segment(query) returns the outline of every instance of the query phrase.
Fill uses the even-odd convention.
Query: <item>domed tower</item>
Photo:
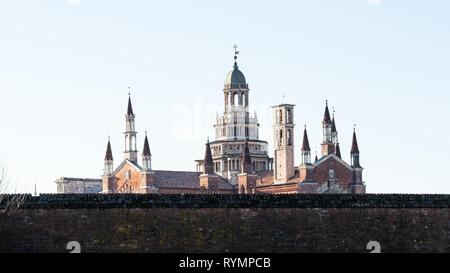
[[[224,110],[223,114],[217,117],[215,127],[215,140],[210,142],[212,155],[214,164],[214,172],[226,179],[232,184],[237,184],[238,181],[237,176],[241,171],[242,164],[241,157],[244,147],[245,140],[248,141],[250,155],[252,160],[253,168],[256,172],[272,169],[272,158],[269,158],[267,150],[267,142],[259,140],[259,126],[256,115],[250,115],[249,110],[249,91],[248,84],[244,75],[239,69],[237,62],[237,58],[238,52],[235,45],[234,63],[233,68],[227,75],[225,81],[223,90],[224,100]],[[203,162],[198,159],[198,163]]]

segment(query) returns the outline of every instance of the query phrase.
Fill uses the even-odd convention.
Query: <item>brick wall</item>
[[[380,243],[382,252],[450,252],[449,195],[342,195],[271,195],[139,195],[113,195],[51,195],[29,198],[8,223],[5,215],[0,215],[0,252],[68,252],[65,247],[69,241],[79,241],[83,252],[368,252],[365,247],[369,241],[374,240]]]

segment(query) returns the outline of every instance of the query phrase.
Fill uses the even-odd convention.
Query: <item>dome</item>
[[[228,73],[225,83],[226,85],[245,84],[246,84],[245,76],[244,75],[238,68],[238,66],[236,62],[234,64],[233,70]]]

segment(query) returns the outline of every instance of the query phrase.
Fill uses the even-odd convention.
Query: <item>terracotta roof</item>
[[[106,151],[105,160],[113,160],[112,150],[111,147],[110,141],[108,138],[108,142]]]
[[[339,148],[339,143],[337,143],[336,146],[335,153],[337,157],[341,158],[340,147]]]
[[[357,141],[355,130],[354,129],[353,136],[351,151],[351,154],[359,153],[359,151]]]
[[[150,147],[149,149],[149,144],[147,136],[147,135],[146,133],[145,138],[143,152],[144,153],[141,155],[145,156],[149,156],[147,155],[151,156]]]
[[[173,171],[155,170],[155,186],[158,188],[188,189],[200,189],[199,175],[202,174],[198,172],[178,171]],[[233,186],[219,176],[218,187],[223,190],[224,189],[232,190]]]
[[[307,133],[306,127],[305,126],[304,132],[303,141],[301,149],[301,151],[310,151],[310,149]]]
[[[324,116],[323,122],[327,124],[331,123],[331,120],[329,111],[327,101],[326,104]]]
[[[130,96],[128,102],[127,115],[131,115],[135,114],[133,112],[131,101],[131,98]]]

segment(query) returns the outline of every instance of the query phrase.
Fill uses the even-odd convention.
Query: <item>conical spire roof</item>
[[[206,144],[205,157],[204,159],[205,163],[205,167],[212,167],[214,166],[212,156],[209,140],[209,138]]]
[[[244,165],[251,165],[252,167],[252,162],[249,149],[248,141],[246,138],[244,145],[244,150],[243,152],[242,161]]]
[[[359,153],[359,151],[357,142],[356,133],[354,129],[352,142],[351,153],[354,154]]]
[[[109,136],[108,138],[107,148],[106,151],[105,160],[113,160],[113,158],[111,146]]]
[[[131,98],[129,95],[128,106],[127,111],[127,115],[134,115],[131,102]]]
[[[331,128],[331,132],[334,133],[337,131],[335,122],[334,113],[333,116],[331,124],[332,124]]]
[[[310,151],[310,149],[307,133],[306,126],[305,126],[303,138],[303,142],[302,144],[301,151]]]
[[[336,145],[335,153],[337,157],[341,158],[341,154],[339,144],[338,142]]]
[[[325,109],[323,122],[327,124],[331,123],[330,112],[329,114],[328,104],[326,100],[326,105]]]
[[[146,132],[145,138],[143,151],[142,155],[145,156],[151,156],[150,147],[149,149],[149,144],[147,134]]]
[[[242,169],[243,173],[253,173],[254,171],[252,162],[249,149],[248,140],[246,139],[244,143],[244,150],[242,156]]]

